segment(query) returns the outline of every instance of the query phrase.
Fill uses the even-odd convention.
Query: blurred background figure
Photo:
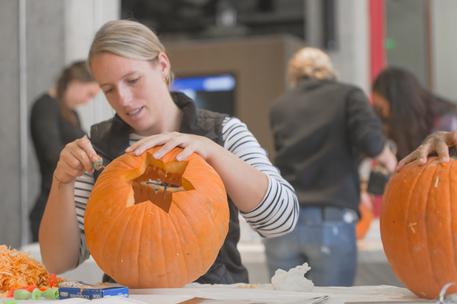
[[[85,134],[81,127],[81,123],[78,114],[75,109],[80,105],[85,104],[94,98],[99,93],[99,87],[92,77],[86,66],[86,61],[77,61],[65,68],[61,73],[53,87],[36,99],[32,107],[30,119],[31,134],[34,147],[39,165],[41,178],[40,192],[29,215],[32,241],[37,243],[39,225],[44,211],[52,180],[52,175],[57,163],[61,150],[67,143],[71,142]]]
[[[397,158],[402,159],[420,145],[424,138],[432,132],[437,130],[450,131],[457,130],[457,106],[451,102],[440,97],[434,94],[423,87],[412,73],[404,69],[395,67],[390,67],[383,70],[374,81],[372,89],[373,93],[373,104],[378,115],[383,122],[386,136],[394,141],[397,147]]]
[[[271,107],[270,120],[276,153],[275,164],[280,170],[285,179],[289,181],[295,189],[300,203],[300,215],[298,223],[294,231],[286,236],[265,240],[267,263],[271,275],[279,268],[286,270],[308,261],[311,268],[311,278],[316,286],[349,286],[353,284],[356,268],[357,254],[355,228],[358,218],[358,210],[360,199],[358,164],[361,155],[375,158],[390,171],[394,170],[396,163],[395,157],[386,146],[381,123],[370,106],[366,95],[358,87],[338,82],[329,57],[319,49],[311,48],[303,48],[293,56],[288,65],[288,81],[291,88]]]

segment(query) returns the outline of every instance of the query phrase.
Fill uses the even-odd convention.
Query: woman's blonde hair
[[[321,80],[328,79],[336,79],[336,73],[333,67],[329,56],[319,49],[310,47],[306,47],[297,51],[290,60],[288,64],[287,78],[290,86],[295,87],[298,81],[304,78],[312,78]]]
[[[158,55],[162,52],[166,52],[165,48],[155,33],[147,27],[141,23],[129,20],[114,20],[106,23],[98,30],[93,40],[89,52],[88,59],[89,67],[94,55],[106,52],[131,59],[148,61],[152,62],[157,59]],[[165,80],[169,84],[171,81],[171,68]]]

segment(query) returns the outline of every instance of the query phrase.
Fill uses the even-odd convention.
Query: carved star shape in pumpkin
[[[132,185],[134,192],[135,204],[150,202],[155,204],[167,213],[170,208],[172,200],[172,195],[176,192],[194,190],[193,186],[183,175],[188,163],[187,161],[173,161],[164,163],[162,160],[156,159],[150,154],[147,155],[144,173],[138,177],[132,180]]]

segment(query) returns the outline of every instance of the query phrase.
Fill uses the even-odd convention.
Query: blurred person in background
[[[39,226],[45,207],[52,181],[52,176],[57,164],[60,153],[66,144],[84,135],[79,117],[75,109],[80,105],[85,104],[94,98],[99,93],[99,86],[92,77],[84,61],[78,61],[71,64],[62,71],[53,87],[36,99],[31,109],[30,122],[32,140],[39,165],[41,181],[40,192],[29,215],[32,241],[37,243]]]
[[[452,131],[457,130],[457,106],[451,102],[440,97],[434,94],[423,87],[412,73],[404,69],[395,67],[390,67],[383,70],[374,81],[372,89],[373,95],[373,104],[378,115],[383,122],[386,136],[390,139],[394,141],[397,147],[397,155],[398,159],[402,159],[415,149],[431,133],[438,130],[447,131]]]
[[[277,268],[287,270],[308,261],[311,268],[310,277],[316,286],[349,286],[353,284],[356,268],[357,254],[355,228],[358,218],[358,210],[360,199],[360,185],[358,169],[360,155],[375,158],[389,170],[393,171],[396,165],[395,157],[386,146],[381,123],[370,106],[366,95],[357,87],[339,82],[329,57],[322,50],[306,47],[295,53],[288,64],[288,81],[291,88],[271,107],[270,120],[276,153],[275,163],[286,180],[290,182],[295,189],[300,203],[300,212],[297,226],[293,232],[284,236],[265,240],[266,253],[269,270],[272,276]]]

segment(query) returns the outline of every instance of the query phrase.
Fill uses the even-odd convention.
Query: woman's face
[[[160,122],[166,119],[166,114],[163,110],[166,105],[166,101],[169,96],[168,86],[164,80],[169,70],[169,62],[167,56],[161,52],[154,63],[146,61],[130,59],[110,53],[101,53],[95,55],[91,60],[91,68],[93,75],[99,84],[110,104],[118,115],[139,134],[144,135],[150,135],[156,133],[160,130]]]
[[[75,109],[77,106],[82,105],[87,103],[91,100],[98,94],[100,89],[98,84],[95,81],[91,82],[83,82],[75,80],[69,83],[65,91],[63,99],[64,99],[67,106],[71,109]]]

